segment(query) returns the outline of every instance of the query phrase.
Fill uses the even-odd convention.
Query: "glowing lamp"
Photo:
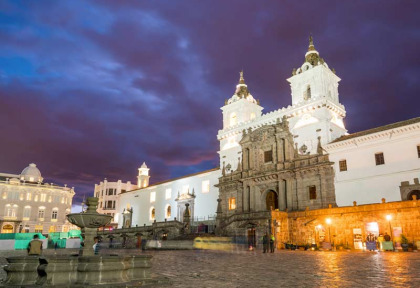
[[[388,220],[389,222],[392,218],[392,216],[390,215],[386,215],[387,222]]]
[[[329,226],[331,223],[331,219],[329,218],[328,219],[327,217],[326,222]]]

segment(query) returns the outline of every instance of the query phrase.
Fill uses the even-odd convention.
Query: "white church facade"
[[[183,177],[149,185],[149,170],[145,164],[139,169],[137,188],[119,194],[117,198],[115,219],[119,227],[151,225],[155,221],[159,222],[177,219],[181,221],[186,202],[188,202],[192,219],[204,220],[211,219],[216,214],[219,191],[216,186],[219,182],[219,178],[240,169],[245,157],[240,142],[244,135],[264,126],[277,124],[280,119],[287,119],[289,128],[293,138],[295,153],[302,155],[310,155],[318,153],[321,146],[333,164],[336,205],[341,206],[352,206],[354,201],[360,204],[379,203],[383,197],[390,201],[401,201],[410,196],[410,183],[418,184],[420,173],[420,118],[413,119],[348,135],[343,120],[346,115],[345,107],[340,102],[338,90],[340,79],[320,56],[310,37],[309,47],[303,64],[297,69],[293,69],[292,76],[287,80],[291,87],[292,105],[264,114],[260,102],[253,97],[247,86],[242,71],[234,95],[222,106],[223,126],[216,136],[220,143],[220,167]],[[229,209],[235,210],[236,203],[229,203]],[[124,217],[124,213],[131,213],[129,221]],[[404,184],[404,192],[399,188]]]

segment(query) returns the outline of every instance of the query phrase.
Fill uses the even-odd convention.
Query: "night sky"
[[[232,96],[239,77],[238,72],[243,68],[246,82],[253,96],[260,100],[265,113],[291,104],[290,87],[286,81],[293,69],[302,66],[308,45],[308,36],[312,33],[315,46],[330,67],[335,69],[342,80],[339,87],[340,101],[347,109],[345,124],[350,133],[419,116],[420,38],[420,1],[246,1],[242,0],[178,1],[0,1],[0,172],[18,174],[30,163],[36,163],[46,181],[76,187],[75,205],[79,204],[84,195],[93,195],[94,184],[106,178],[110,181],[122,180],[135,182],[138,167],[145,161],[151,170],[151,183],[208,169],[218,166],[218,149],[217,132],[222,126],[221,105]]]

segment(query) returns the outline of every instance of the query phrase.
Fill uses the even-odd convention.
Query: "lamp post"
[[[322,225],[320,224],[316,226],[316,231],[318,235],[317,236],[317,246],[318,248],[318,243],[320,243],[320,230],[322,229]]]
[[[329,219],[328,217],[326,220],[327,225],[328,223],[329,233],[329,240],[331,244],[332,245],[331,236],[330,228],[331,226],[330,227],[331,221],[330,217]],[[331,245],[331,247],[332,250],[332,246]]]
[[[387,216],[386,214],[386,218],[389,224],[389,225],[391,240],[393,243],[393,235],[391,225],[392,216],[388,214]]]

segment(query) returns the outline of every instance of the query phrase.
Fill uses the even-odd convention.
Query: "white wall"
[[[215,214],[217,207],[218,189],[214,185],[218,183],[218,178],[221,177],[221,169],[209,172],[205,172],[188,177],[188,176],[172,181],[139,189],[119,195],[119,205],[118,227],[122,227],[123,218],[121,214],[124,208],[133,207],[133,217],[132,226],[152,225],[153,221],[150,217],[151,206],[156,209],[156,221],[160,222],[165,220],[165,209],[167,204],[171,205],[171,217],[167,220],[173,220],[177,215],[177,203],[175,200],[178,196],[178,191],[183,194],[183,189],[188,185],[190,193],[194,190],[196,196],[195,201],[194,217],[205,217],[212,216]],[[202,192],[202,182],[206,180],[210,180],[210,190],[207,194]],[[156,192],[156,201],[151,204],[150,199],[151,192]],[[171,199],[165,199],[166,189],[171,189]]]
[[[372,134],[362,137],[352,138],[347,140],[329,144],[325,148],[330,154],[330,160],[334,162],[336,198],[338,206],[346,206],[353,205],[353,201],[357,201],[358,204],[379,203],[383,197],[388,201],[401,201],[401,197],[399,187],[402,181],[409,181],[412,183],[414,178],[420,178],[420,160],[417,153],[417,145],[420,145],[420,125],[416,124]],[[385,164],[377,166],[375,160],[375,153],[383,152],[384,156]],[[339,167],[339,160],[347,160],[347,171],[340,172]]]

